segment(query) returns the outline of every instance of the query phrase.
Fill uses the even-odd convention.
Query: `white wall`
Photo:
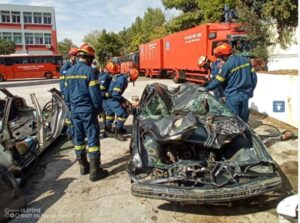
[[[284,122],[298,128],[298,111],[299,97],[298,90],[299,84],[298,80],[299,76],[285,75],[274,75],[270,74],[258,73],[258,81],[257,86],[254,92],[254,97],[250,99],[249,103],[249,107],[259,112],[268,114],[269,116]],[[285,112],[283,113],[273,112],[273,101],[285,101]]]

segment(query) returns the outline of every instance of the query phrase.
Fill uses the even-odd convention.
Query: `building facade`
[[[49,55],[58,53],[57,37],[56,28],[55,15],[55,11],[53,7],[29,6],[22,5],[4,4],[0,4],[0,39],[10,40],[16,43],[16,54]]]

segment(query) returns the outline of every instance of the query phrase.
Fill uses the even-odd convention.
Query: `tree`
[[[6,55],[15,53],[15,43],[11,41],[3,40],[5,39],[0,39],[0,55],[2,54]]]
[[[74,47],[78,47],[71,41],[73,40],[66,38],[62,41],[58,42],[58,49],[61,54],[62,54],[64,59],[67,59],[68,57],[68,52],[70,49],[70,48]]]
[[[104,28],[99,34],[95,43],[95,47],[97,58],[100,64],[103,65],[105,64],[107,60],[111,58],[116,56],[120,56],[123,46],[122,42],[119,36],[116,34],[112,32],[107,32]]]

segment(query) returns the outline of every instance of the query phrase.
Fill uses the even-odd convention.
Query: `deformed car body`
[[[200,86],[193,84],[183,84],[176,88],[171,88],[165,85],[155,83],[147,86],[142,95],[139,106],[133,121],[133,128],[130,146],[131,154],[128,164],[127,171],[131,179],[131,190],[133,195],[141,197],[160,199],[175,202],[201,204],[213,204],[233,201],[264,194],[268,192],[280,190],[282,186],[282,180],[277,166],[268,153],[264,144],[251,128],[238,117],[233,115],[224,105],[215,100],[213,96],[201,90]]]
[[[1,97],[0,98],[0,164],[6,167],[10,172],[18,172],[35,160],[39,154],[47,148],[53,141],[59,137],[63,130],[66,116],[68,110],[63,100],[60,95],[60,92],[53,88],[49,91],[52,95],[52,99],[41,108],[35,94],[30,94],[31,99],[34,107],[28,106],[24,98],[11,94],[6,88],[0,88]]]

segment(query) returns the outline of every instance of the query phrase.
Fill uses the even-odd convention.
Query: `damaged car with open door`
[[[183,84],[174,89],[158,83],[147,86],[143,93],[133,121],[133,128],[130,146],[131,154],[128,164],[127,171],[131,179],[131,190],[133,195],[141,197],[159,199],[175,202],[201,204],[214,204],[233,201],[261,195],[268,192],[279,191],[282,186],[282,180],[277,166],[268,153],[265,146],[260,139],[247,124],[238,117],[234,115],[211,95],[201,90],[201,86],[194,84]]]
[[[34,93],[30,94],[33,105],[33,107],[28,106],[24,98],[11,94],[6,88],[0,88],[0,164],[4,166],[13,173],[17,173],[36,159],[39,154],[45,150],[51,143],[59,137],[63,130],[66,116],[68,110],[63,100],[60,95],[60,92],[53,88],[49,91],[52,96],[51,100],[42,107],[40,105]]]

